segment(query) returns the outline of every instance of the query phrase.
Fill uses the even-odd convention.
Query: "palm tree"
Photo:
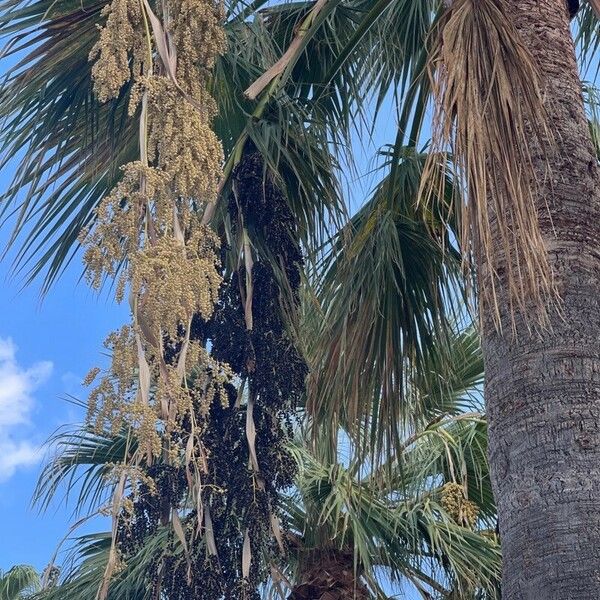
[[[106,68],[91,67],[87,56],[110,53],[122,38],[109,30],[123,6],[116,1],[88,12],[82,7],[40,3],[32,13],[43,9],[49,20],[40,27],[50,40],[25,57],[25,63],[39,51],[51,72],[62,59],[79,66],[79,81],[66,83],[70,98],[51,118],[73,118],[73,136],[59,147],[79,148],[49,178],[62,180],[64,193],[58,203],[53,197],[45,214],[51,221],[75,198],[81,200],[94,188],[109,204],[92,213],[78,205],[74,222],[67,223],[59,246],[91,221],[92,235],[103,238],[91,243],[88,267],[95,283],[119,270],[131,284],[136,254],[139,259],[149,255],[166,242],[172,255],[189,260],[177,250],[181,240],[185,245],[191,238],[197,249],[213,238],[207,259],[194,277],[182,270],[183,277],[167,295],[147,290],[147,282],[131,288],[133,328],[124,328],[107,342],[113,350],[113,368],[89,396],[103,399],[119,378],[115,372],[129,370],[113,398],[129,406],[161,407],[158,428],[156,415],[146,414],[146,443],[120,465],[119,485],[113,487],[111,548],[98,598],[106,598],[120,559],[135,553],[139,544],[149,543],[157,528],[169,525],[183,544],[188,565],[181,566],[163,545],[163,554],[152,566],[155,595],[168,588],[172,598],[182,593],[210,598],[224,594],[254,594],[265,573],[260,546],[274,529],[280,489],[291,483],[293,463],[283,446],[286,430],[284,420],[302,387],[306,368],[286,330],[279,304],[289,289],[287,308],[294,313],[301,262],[299,240],[318,239],[322,222],[336,211],[338,200],[329,149],[306,127],[301,108],[281,100],[286,110],[259,122],[266,104],[246,114],[246,103],[222,93],[222,116],[227,118],[223,137],[229,153],[219,190],[230,204],[221,200],[218,215],[209,215],[211,194],[216,195],[215,173],[196,163],[197,182],[210,180],[207,189],[194,185],[184,194],[181,184],[189,175],[190,163],[184,165],[186,153],[169,152],[164,144],[164,126],[156,124],[163,113],[155,102],[153,115],[146,105],[158,88],[143,93],[142,108],[135,112],[140,123],[140,161],[137,161],[135,130],[130,119],[115,137],[108,132],[115,120],[126,119],[126,107],[141,88],[156,83],[194,113],[197,131],[187,133],[187,143],[196,143],[194,155],[204,155],[213,167],[219,163],[219,153],[207,123],[215,109],[204,85],[220,46],[217,3],[207,0],[201,8],[202,16],[175,19],[181,29],[195,25],[204,35],[210,22],[213,42],[206,62],[190,66],[190,36],[177,34],[179,62],[191,77],[182,87],[182,74],[166,76],[171,60],[164,59],[164,31],[149,4],[142,7],[143,20],[133,7],[131,27],[135,20],[150,53],[133,64],[136,86],[127,76],[115,88],[109,55]],[[173,313],[173,292],[204,280],[207,269],[214,270],[208,310],[203,313],[184,300],[187,313],[170,326],[146,326],[140,311],[145,299],[166,301],[162,315]],[[257,62],[269,57],[269,44],[262,41],[260,22],[249,26],[234,12],[227,24],[230,39],[254,41],[255,53],[244,51],[246,62],[232,70],[228,64],[217,68],[216,85],[226,87],[253,76]],[[98,107],[95,98],[92,130],[97,127],[96,115],[107,127],[100,128],[110,144],[89,173],[75,182],[66,172],[79,160],[89,166],[97,141],[87,146],[89,114],[81,113],[81,96],[72,97],[74,87],[87,99],[92,78],[95,94],[112,102]],[[154,189],[147,169],[164,178],[168,171],[159,165],[179,163],[181,181],[172,178],[162,193],[142,200],[143,221],[167,214],[167,227],[151,222],[134,235],[97,218],[99,214],[130,216],[138,229],[139,194]],[[28,87],[18,65],[3,90],[7,99]],[[202,238],[210,220],[218,228],[224,250],[221,257],[215,251],[217,236],[210,234],[200,245],[191,233],[191,222]],[[194,494],[196,510],[188,513],[182,525],[178,512],[183,495]],[[20,18],[32,14],[31,7],[25,4],[7,18],[23,22],[25,34],[32,33]],[[78,19],[77,44],[65,49],[63,38]],[[25,215],[41,198],[35,190],[23,205]],[[90,408],[98,428],[104,428],[107,414]],[[31,184],[30,156],[23,162],[23,177]],[[155,209],[158,198],[170,198],[167,210]],[[164,116],[179,119],[184,129],[189,117],[177,117],[177,109]],[[129,364],[125,356],[137,345],[137,360]],[[106,250],[111,232],[115,233],[108,265]],[[178,413],[182,396],[188,397],[186,414]],[[177,390],[168,388],[176,364]],[[194,578],[168,568],[174,562]],[[180,221],[179,207],[183,202],[188,221]],[[49,141],[36,140],[34,155]],[[238,61],[236,46],[225,61]],[[169,127],[181,143],[180,127]],[[192,291],[193,305],[204,294]],[[135,439],[142,429],[132,426],[130,432]],[[15,142],[10,133],[4,139],[9,146]],[[126,170],[122,179],[113,164]],[[104,27],[98,43],[97,25]],[[122,134],[117,151],[112,144]],[[211,362],[200,366],[199,356]],[[194,397],[186,391],[197,385]],[[51,266],[50,279],[58,272]]]
[[[462,195],[454,210],[461,222],[461,239],[467,259],[471,252],[478,279],[486,370],[486,397],[490,420],[490,454],[504,550],[504,598],[567,597],[592,598],[597,595],[598,529],[589,526],[600,479],[597,470],[598,431],[594,415],[599,393],[594,377],[599,365],[599,323],[595,299],[600,285],[596,247],[600,233],[597,155],[587,121],[569,24],[579,5],[562,1],[478,2],[455,0],[445,3],[438,26],[439,42],[430,58],[437,115],[433,131],[437,150],[452,143],[454,164],[464,180],[468,203]],[[584,45],[591,46],[589,31],[598,27],[590,2],[581,17]],[[391,3],[381,2],[372,7],[370,26]],[[439,176],[426,172],[440,190]],[[434,155],[430,163],[439,166]]]
[[[254,108],[241,92],[277,53],[275,48],[295,36],[293,26],[299,20],[312,34],[321,29],[302,5],[270,8],[257,20],[234,4],[226,26],[232,48],[215,70],[214,90],[221,90],[221,120],[216,126],[224,142],[227,156],[221,190],[229,205],[221,201],[215,213],[204,212],[233,250],[225,254],[225,291],[212,324],[200,323],[197,341],[211,347],[214,355],[232,365],[242,381],[238,396],[241,407],[229,389],[230,405],[220,420],[233,426],[224,436],[212,435],[208,466],[217,481],[197,480],[196,490],[204,489],[213,517],[202,503],[182,526],[178,513],[180,495],[165,488],[160,505],[160,526],[170,524],[191,563],[189,531],[216,532],[212,557],[221,556],[215,570],[226,570],[227,586],[253,587],[264,575],[259,553],[265,529],[245,506],[257,506],[261,515],[277,510],[277,491],[289,478],[285,454],[279,447],[281,413],[271,411],[266,400],[293,399],[282,367],[290,368],[293,348],[288,337],[277,340],[280,362],[273,361],[273,332],[282,330],[276,302],[290,290],[293,301],[299,282],[297,267],[299,252],[291,244],[302,242],[308,250],[322,242],[330,218],[339,216],[339,195],[330,143],[347,136],[348,118],[343,128],[323,116],[343,113],[337,98],[326,98],[318,105],[311,106],[312,90],[328,72],[335,55],[329,53],[316,72],[308,57],[295,63],[307,73],[293,81],[286,72],[274,78],[264,98]],[[4,90],[8,122],[4,138],[8,156],[15,151],[23,134],[30,136],[31,148],[6,196],[7,200],[23,186],[29,188],[17,222],[17,232],[37,215],[29,241],[45,239],[47,231],[61,231],[33,269],[33,274],[49,264],[47,284],[58,275],[83,227],[94,227],[97,214],[92,210],[116,182],[119,168],[135,157],[136,133],[125,113],[131,88],[126,86],[108,105],[89,104],[91,67],[87,60],[106,12],[99,5],[86,9],[79,6],[41,2],[35,6],[8,3],[6,31],[18,30],[14,42],[32,35],[43,41],[9,74]],[[125,535],[119,524],[126,475],[122,472],[114,491],[112,544],[99,597],[109,594],[108,583],[119,566],[115,543]],[[441,322],[441,302],[432,302],[427,308],[431,316],[407,339],[415,347],[426,341],[431,346],[431,330]],[[54,98],[48,103],[30,86],[29,67],[43,65],[44,80],[52,85]],[[68,139],[37,137],[43,113],[49,121],[69,123]],[[152,465],[139,451],[134,457],[126,456],[127,465],[135,462],[140,484],[159,468],[171,472],[173,465]],[[248,473],[241,426],[245,418],[250,459],[269,474],[258,486]],[[348,38],[354,33],[354,16],[327,10],[328,18]],[[212,568],[197,551],[193,556],[195,578],[209,577]],[[354,87],[356,73],[336,67],[334,78],[344,87]],[[166,557],[153,566],[157,589],[166,583]],[[156,507],[142,506],[132,499],[135,524]],[[34,100],[36,117],[15,119],[24,104]],[[220,480],[230,464],[236,467],[237,487]],[[213,463],[229,451],[237,451],[238,458],[217,468]],[[150,533],[142,532],[143,544],[151,547],[157,524],[152,520]],[[222,488],[239,492],[238,502],[212,491]],[[169,581],[174,593],[184,579],[177,572]],[[243,352],[253,351],[240,360],[232,353],[244,339]],[[194,429],[185,433],[192,442],[191,456],[203,456],[194,446]],[[279,379],[264,376],[274,365],[280,369]],[[76,24],[77,43],[65,44]],[[258,197],[266,210],[250,212]],[[251,435],[253,418],[259,438],[255,446]],[[28,28],[39,16],[43,19],[38,31]],[[272,195],[284,197],[279,207],[271,203]],[[275,216],[281,219],[275,236],[272,220]],[[340,39],[326,39],[328,45],[340,46]],[[274,250],[274,245],[289,245],[288,251]],[[187,338],[174,352],[181,352],[191,337]],[[101,139],[87,136],[89,131],[99,132]],[[214,595],[202,581],[203,594]],[[148,367],[139,362],[139,377]],[[131,489],[134,500],[144,493]],[[238,326],[242,296],[245,306]],[[48,194],[50,182],[59,186]],[[288,278],[282,282],[274,280],[282,274]],[[260,318],[255,312],[261,300]]]
[[[506,560],[503,592],[506,598],[594,596],[598,530],[589,526],[591,502],[597,495],[596,448],[594,373],[598,370],[597,269],[596,261],[598,165],[584,111],[565,0],[502,2],[404,0],[299,2],[268,5],[260,0],[245,7],[232,1],[228,24],[231,50],[217,67],[213,87],[221,102],[219,132],[226,150],[224,197],[249,139],[275,175],[283,174],[286,195],[306,244],[323,240],[329,215],[339,215],[338,188],[332,178],[330,141],[348,141],[350,127],[365,117],[365,106],[380,110],[392,89],[398,120],[398,137],[387,155],[380,197],[397,198],[405,156],[414,156],[426,128],[426,109],[433,90],[440,113],[441,140],[455,143],[451,162],[461,170],[457,178],[447,177],[444,153],[431,152],[424,178],[447,182],[427,203],[415,188],[399,197],[421,202],[416,217],[425,217],[441,247],[452,248],[456,235],[446,235],[445,225],[456,226],[465,261],[472,255],[480,277],[492,462]],[[88,55],[95,39],[103,2],[84,9],[77,3],[3,1],[2,26],[15,52],[31,47],[31,53],[11,72],[3,91],[5,156],[19,157],[24,143],[30,144],[6,200],[27,189],[16,230],[26,232],[21,265],[32,258],[33,275],[45,269],[50,283],[67,263],[80,230],[94,220],[93,210],[135,148],[135,131],[126,115],[128,89],[110,105],[98,106],[91,100]],[[332,256],[333,269],[318,298],[330,298],[335,313],[325,311],[322,325],[335,341],[328,372],[348,376],[317,381],[312,403],[320,422],[344,423],[355,441],[362,439],[374,453],[398,453],[402,445],[398,414],[410,415],[403,390],[404,368],[427,363],[429,342],[448,319],[442,298],[456,298],[454,287],[439,279],[445,268],[430,271],[435,281],[413,287],[394,222],[395,209],[374,201],[353,224],[362,235],[350,237],[355,245],[336,244],[343,257]],[[381,285],[381,290],[404,290],[403,298],[416,301],[401,314],[400,327],[384,327],[395,307],[367,276],[384,272],[392,286]],[[597,20],[589,2],[583,4],[579,19],[584,50],[594,49]],[[371,337],[369,344],[347,346],[348,339],[360,340],[365,328],[356,317],[361,309],[387,335]],[[371,236],[374,230],[395,240],[393,256]],[[442,34],[433,54],[425,42],[432,29]],[[212,223],[227,223],[225,203],[220,201]],[[561,315],[551,306],[554,286],[563,299]],[[356,294],[335,305],[336,289]],[[542,332],[527,312],[547,317]],[[449,189],[454,181],[463,194],[458,202]],[[373,255],[382,271],[368,271]],[[431,82],[424,68],[428,61],[435,75]],[[470,134],[478,134],[474,147],[469,145]],[[457,130],[463,137],[444,139]],[[563,578],[563,564],[573,565]],[[510,218],[523,226],[510,228]]]
[[[0,600],[24,600],[33,596],[40,588],[40,579],[38,574],[33,567],[26,565],[18,565],[5,572],[0,572]]]
[[[504,564],[503,595],[504,599],[577,597],[583,599],[597,597],[600,531],[589,525],[600,490],[600,473],[597,468],[599,435],[594,413],[600,398],[599,388],[593,383],[600,364],[600,319],[594,306],[600,289],[600,273],[597,250],[600,233],[600,169],[588,127],[567,12],[561,0],[538,3],[519,1],[511,3],[511,19],[539,69],[549,124],[557,142],[558,150],[541,157],[535,144],[531,149],[533,172],[537,181],[534,191],[540,229],[561,301],[561,311],[551,311],[549,325],[541,335],[530,329],[521,315],[516,322],[516,335],[511,334],[505,293],[506,277],[499,278],[502,334],[486,315],[483,319],[483,342],[486,370],[486,398],[490,429],[490,459],[502,535]],[[485,268],[485,261],[480,259],[479,269]]]
[[[279,597],[286,597],[284,582],[291,586],[290,600],[308,600],[332,597],[343,599],[388,597],[390,584],[404,590],[411,589],[425,598],[470,597],[479,591],[495,597],[500,565],[500,554],[491,524],[495,518],[489,482],[478,481],[481,466],[485,470],[485,423],[480,418],[472,417],[465,420],[448,419],[416,434],[398,467],[403,476],[382,486],[375,472],[365,473],[366,465],[354,459],[347,465],[319,460],[303,446],[294,450],[300,465],[297,490],[285,503],[290,525],[290,553],[287,570],[274,575],[272,584],[279,592]],[[475,531],[471,529],[471,522],[457,520],[447,504],[449,491],[455,486],[461,498],[468,479],[475,485],[464,505],[477,507],[479,522]],[[460,483],[453,479],[452,470],[467,468]],[[452,440],[448,448],[443,438]]]
[[[442,61],[449,74],[443,76],[441,95],[447,119],[456,126],[455,146],[462,154],[470,204],[489,217],[475,226],[474,258],[480,282],[482,334],[486,373],[485,395],[489,424],[491,469],[498,509],[504,563],[503,598],[594,598],[597,594],[600,531],[589,527],[593,502],[600,490],[597,467],[598,432],[593,414],[600,398],[593,374],[600,364],[600,321],[594,305],[600,286],[600,273],[596,251],[600,230],[600,170],[587,121],[569,21],[576,3],[519,1],[507,3],[453,2],[443,26]],[[500,50],[514,62],[518,53],[523,56],[521,72],[499,58],[495,26],[504,41],[512,38],[511,47]],[[479,124],[489,123],[480,132],[491,142],[480,141],[477,157],[469,156],[466,144],[478,144]],[[518,237],[529,229],[526,219],[515,216],[523,209],[533,226],[529,244]],[[513,194],[502,178],[508,173],[522,180]],[[481,64],[478,74],[465,65],[475,55]],[[478,96],[492,98],[481,114]],[[511,111],[510,123],[497,116],[501,109]],[[512,101],[506,101],[500,88],[508,84]],[[539,292],[549,272],[550,291]],[[529,67],[533,66],[534,76],[520,81]],[[537,99],[526,98],[538,86]],[[491,61],[485,52],[497,53]]]

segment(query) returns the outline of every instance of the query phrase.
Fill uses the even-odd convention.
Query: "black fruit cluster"
[[[292,484],[296,471],[295,462],[285,447],[291,433],[295,408],[304,391],[307,367],[290,333],[290,322],[296,317],[303,261],[292,211],[274,177],[265,170],[262,156],[252,151],[246,154],[234,173],[234,189],[228,205],[234,240],[245,230],[252,240],[255,251],[251,273],[253,296],[252,309],[253,325],[251,331],[247,327],[242,300],[247,294],[247,274],[244,267],[225,276],[215,314],[209,323],[198,317],[193,320],[191,337],[205,345],[216,359],[231,366],[245,390],[242,401],[238,402],[238,389],[232,385],[227,386],[227,403],[217,393],[207,413],[199,404],[194,416],[197,427],[201,428],[208,469],[203,478],[203,502],[209,508],[217,555],[209,554],[206,542],[206,515],[201,519],[194,509],[186,513],[186,470],[157,465],[150,468],[157,487],[155,496],[141,484],[132,518],[124,519],[119,534],[120,548],[127,557],[139,551],[145,537],[154,533],[173,507],[180,509],[187,538],[188,556],[184,556],[178,543],[171,543],[171,550],[156,557],[147,582],[156,597],[172,600],[259,600],[258,588],[269,576],[268,563],[278,553],[271,528],[271,515],[279,515],[280,492]],[[252,469],[246,431],[248,398],[253,402],[253,419],[256,429],[256,452],[259,470]],[[243,577],[242,558],[246,530],[250,540],[252,558],[249,576]],[[183,448],[191,428],[189,417],[181,423],[178,444]]]

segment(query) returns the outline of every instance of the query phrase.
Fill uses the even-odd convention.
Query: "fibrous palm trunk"
[[[325,553],[319,553],[318,558],[312,557],[302,570],[299,583],[293,588],[288,600],[370,600],[371,596],[359,577],[354,566],[352,552],[332,551]]]
[[[540,335],[531,332],[518,316],[516,335],[512,335],[508,305],[503,308],[503,334],[498,334],[490,316],[484,315],[484,346],[492,476],[497,500],[504,565],[502,592],[503,600],[589,600],[600,598],[600,172],[588,131],[565,0],[512,0],[510,14],[541,70],[547,106],[558,149],[548,156],[533,147],[532,156],[541,187],[538,204],[542,233],[546,243],[558,290],[563,300],[563,315],[551,314],[551,328]]]

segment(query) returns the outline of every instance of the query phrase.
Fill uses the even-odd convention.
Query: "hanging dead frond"
[[[508,14],[507,0],[453,0],[434,34],[429,66],[435,103],[431,154],[423,175],[422,191],[426,199],[438,196],[446,181],[439,174],[440,155],[451,153],[453,166],[463,191],[455,200],[453,209],[460,224],[465,266],[470,275],[474,260],[480,268],[477,273],[480,309],[492,315],[495,326],[500,329],[503,304],[507,304],[513,328],[516,314],[534,313],[537,324],[544,324],[556,298],[552,274],[538,220],[543,207],[536,195],[537,181],[533,166],[533,149],[543,156],[544,150],[552,140],[538,70]]]

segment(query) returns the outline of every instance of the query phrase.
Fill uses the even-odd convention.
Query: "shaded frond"
[[[93,598],[102,581],[110,553],[111,541],[111,534],[107,532],[84,535],[75,539],[58,585],[40,595],[39,600],[89,600]],[[174,552],[182,552],[177,543],[169,540],[169,527],[164,527],[148,539],[138,554],[125,564],[121,565],[121,570],[114,578],[109,589],[108,600],[148,600],[152,597],[151,584],[147,576],[149,567],[157,557],[161,555],[170,544]]]
[[[488,530],[492,523],[493,507],[485,454],[485,430],[480,420],[466,420],[435,425],[414,440],[399,461],[397,479],[382,486],[376,476],[364,472],[366,465],[351,461],[348,465],[324,462],[301,446],[293,451],[300,467],[297,492],[290,497],[286,507],[296,538],[291,542],[296,568],[329,551],[346,551],[353,557],[356,571],[375,591],[378,585],[377,574],[380,568],[390,579],[441,592],[459,584],[463,590],[482,588],[493,594],[499,577],[500,559],[498,540]],[[479,520],[475,529],[457,522],[444,506],[444,489],[447,482],[464,485],[466,498],[477,506]]]
[[[123,431],[113,436],[96,433],[92,427],[82,426],[74,430],[66,429],[59,430],[48,442],[55,450],[55,454],[45,466],[38,480],[33,500],[41,510],[45,510],[61,488],[65,491],[65,503],[69,501],[69,494],[77,489],[77,497],[75,501],[76,512],[80,513],[87,509],[92,512],[100,508],[109,498],[112,487],[110,477],[115,465],[124,464],[135,451],[136,442],[128,437],[127,432]]]

